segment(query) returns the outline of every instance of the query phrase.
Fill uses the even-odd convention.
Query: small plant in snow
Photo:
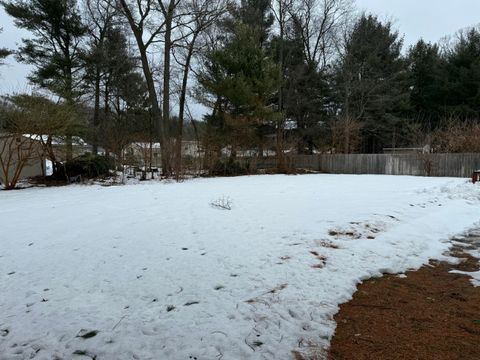
[[[210,205],[211,206],[214,208],[220,209],[223,210],[230,210],[232,209],[233,201],[228,197],[223,196],[211,202]]]

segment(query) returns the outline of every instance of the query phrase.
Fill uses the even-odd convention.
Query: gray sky
[[[357,9],[378,14],[382,20],[387,19],[392,20],[395,26],[405,37],[405,45],[408,46],[414,43],[421,37],[427,41],[435,42],[447,35],[452,35],[458,30],[465,27],[480,24],[480,0],[356,0]],[[27,91],[29,87],[25,77],[29,71],[27,66],[16,63],[11,56],[5,66],[0,67],[0,94],[23,91]],[[4,30],[0,37],[0,47],[16,48],[22,37],[28,37],[28,34],[15,28],[10,18],[0,8],[0,25]],[[200,108],[194,114],[199,116]]]
[[[379,15],[381,20],[387,19],[392,21],[401,34],[404,34],[405,46],[409,46],[415,43],[420,38],[432,42],[436,42],[445,36],[452,35],[460,29],[480,24],[480,0],[356,0],[356,4],[359,9],[374,13]]]

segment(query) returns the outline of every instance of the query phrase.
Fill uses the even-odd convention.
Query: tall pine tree
[[[392,24],[388,22],[384,24],[372,15],[362,15],[355,25],[346,42],[343,56],[337,68],[337,75],[336,90],[339,97],[342,115],[353,118],[362,122],[363,135],[364,141],[363,150],[367,152],[380,152],[384,146],[397,146],[397,131],[402,127],[402,113],[408,107],[408,90],[406,62],[401,55],[402,41],[397,32],[392,29]]]
[[[447,111],[463,118],[474,118],[478,119],[480,116],[480,29],[473,28],[465,32],[460,32],[458,42],[446,53],[447,67],[447,93],[445,97],[445,102]]]
[[[33,65],[34,69],[28,78],[32,83],[50,91],[63,99],[72,106],[80,94],[78,90],[80,85],[82,68],[81,55],[81,40],[86,31],[79,14],[75,0],[14,0],[0,2],[7,14],[13,17],[16,26],[29,31],[34,37],[22,40],[23,44],[16,53],[20,62]],[[67,160],[71,159],[72,151],[71,134],[67,139]]]
[[[420,39],[409,51],[408,58],[410,66],[410,78],[411,86],[410,97],[412,117],[417,119],[428,131],[438,126],[441,118],[444,114],[442,103],[443,101],[445,81],[444,61],[440,53],[438,45],[427,43]]]

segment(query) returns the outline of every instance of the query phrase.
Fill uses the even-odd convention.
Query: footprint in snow
[[[98,330],[91,330],[81,329],[76,336],[78,338],[88,339],[91,338],[95,337],[99,332]]]
[[[201,303],[198,301],[190,301],[192,302],[188,302],[184,304],[184,306],[188,306],[195,305]]]

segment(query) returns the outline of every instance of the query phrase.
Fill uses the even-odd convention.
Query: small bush
[[[232,157],[227,160],[219,160],[215,163],[210,171],[210,175],[215,176],[235,176],[246,175],[250,173],[249,168],[250,168],[248,160],[245,165],[233,159]]]
[[[223,210],[231,210],[232,208],[233,201],[228,197],[223,196],[223,197],[217,199],[211,202],[210,205],[211,207]]]
[[[111,168],[113,168],[113,164],[111,158],[105,156],[95,155],[89,153],[78,157],[66,163],[66,172],[69,177],[74,176],[80,175],[85,178],[93,178],[108,175]]]

